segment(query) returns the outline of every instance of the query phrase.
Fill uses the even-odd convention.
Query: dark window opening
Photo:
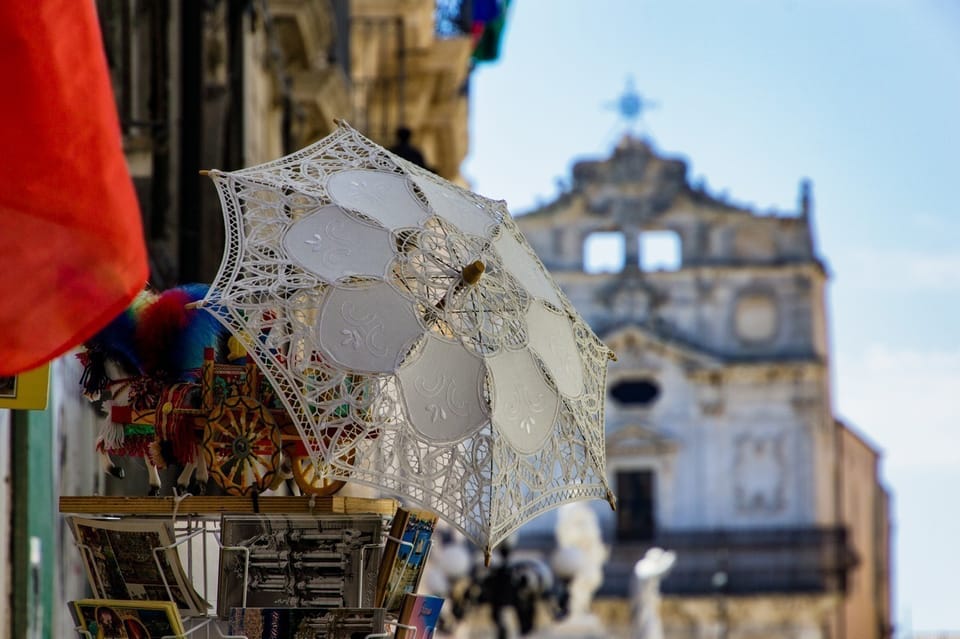
[[[655,473],[650,470],[617,471],[616,478],[617,504],[616,516],[617,520],[617,539],[627,541],[652,541],[655,535]]]
[[[642,380],[636,380],[622,381],[615,384],[611,387],[610,394],[617,401],[623,404],[639,405],[642,406],[651,404],[659,397],[660,391],[659,385],[655,382],[651,380],[644,379]]]

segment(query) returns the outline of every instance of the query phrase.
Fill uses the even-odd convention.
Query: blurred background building
[[[331,132],[340,118],[385,147],[395,146],[399,129],[406,129],[428,166],[447,179],[459,180],[459,167],[467,152],[467,88],[477,43],[471,3],[424,0],[288,0],[176,2],[101,0],[98,4],[130,164],[140,195],[150,249],[153,284],[160,289],[179,282],[212,281],[220,262],[223,237],[222,214],[212,184],[197,171],[208,168],[235,169],[268,161],[312,143]]]
[[[575,162],[570,188],[553,202],[517,219],[522,230],[585,319],[618,355],[609,372],[607,414],[608,474],[618,498],[617,512],[596,508],[610,556],[593,608],[611,628],[629,629],[629,587],[634,565],[651,546],[676,551],[677,562],[663,582],[662,613],[667,637],[878,639],[891,637],[889,495],[878,479],[878,450],[834,416],[831,394],[829,326],[826,309],[827,268],[815,245],[811,185],[801,183],[797,212],[761,215],[716,197],[688,181],[685,161],[660,155],[649,142],[626,135],[609,158]],[[519,550],[551,553],[555,517],[546,516],[519,532]]]

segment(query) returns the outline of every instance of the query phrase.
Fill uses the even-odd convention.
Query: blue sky
[[[942,0],[514,0],[499,62],[480,67],[473,75],[471,90],[471,153],[462,171],[477,192],[506,200],[516,214],[556,197],[558,179],[568,179],[575,158],[606,156],[627,125],[611,107],[631,77],[637,92],[658,104],[634,128],[650,137],[661,152],[687,157],[692,179],[704,179],[710,190],[761,210],[794,211],[800,179],[812,179],[819,248],[829,267],[835,412],[883,450],[883,474],[894,495],[896,615],[901,631],[960,630],[960,551],[960,320],[960,1]]]

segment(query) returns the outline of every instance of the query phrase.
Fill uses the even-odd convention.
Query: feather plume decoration
[[[157,294],[149,290],[144,290],[139,293],[127,308],[84,344],[85,351],[78,355],[84,366],[84,371],[80,381],[85,395],[94,400],[99,399],[111,380],[107,370],[107,363],[112,361],[128,376],[138,375],[142,373],[141,362],[135,337],[137,324],[142,311],[156,299]]]
[[[142,312],[136,327],[136,340],[141,357],[144,372],[152,377],[169,382],[193,377],[195,370],[202,366],[204,349],[208,347],[214,348],[218,361],[223,361],[228,332],[212,315],[202,308],[187,308],[186,305],[201,300],[206,293],[208,286],[204,284],[189,284],[164,291]]]

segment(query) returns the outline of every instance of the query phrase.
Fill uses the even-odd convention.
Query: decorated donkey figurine
[[[146,461],[151,495],[160,494],[159,470],[173,463],[184,467],[177,481],[178,488],[185,490],[194,472],[201,488],[206,484],[207,474],[202,455],[198,454],[195,433],[191,425],[175,408],[199,407],[199,373],[205,349],[213,349],[217,361],[227,362],[229,333],[206,311],[189,305],[205,296],[207,285],[190,284],[158,293],[144,290],[129,307],[89,341],[80,355],[85,370],[81,381],[85,395],[102,411],[108,403],[110,418],[104,421],[97,443],[103,469],[115,477],[123,478],[123,469],[112,461],[111,455],[142,457]],[[133,416],[149,415],[148,419],[138,419]]]

